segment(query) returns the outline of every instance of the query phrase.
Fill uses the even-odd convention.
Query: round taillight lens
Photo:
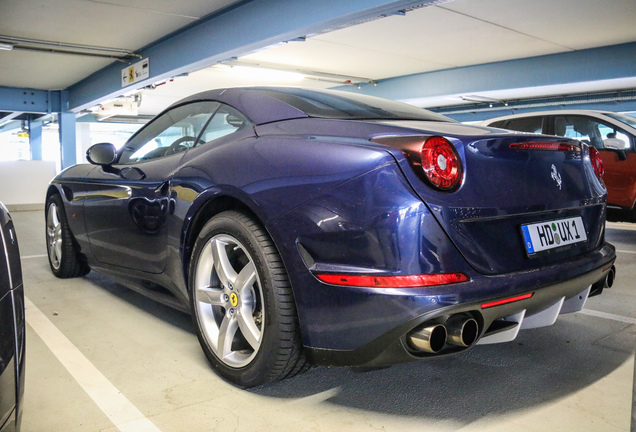
[[[434,136],[427,139],[423,145],[421,150],[422,168],[429,181],[437,188],[446,191],[454,189],[461,183],[462,177],[462,168],[461,161],[454,146],[444,137]]]
[[[601,180],[604,174],[604,169],[602,160],[598,151],[595,147],[589,147],[589,156],[595,173],[598,179]]]

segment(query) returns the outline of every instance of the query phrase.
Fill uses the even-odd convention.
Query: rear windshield
[[[446,122],[456,122],[441,115],[408,104],[370,96],[343,92],[322,92],[314,90],[308,91],[300,89],[279,89],[274,90],[264,89],[264,93],[296,108],[304,112],[311,117],[337,119],[394,120],[398,119]]]
[[[617,113],[605,113],[606,116],[613,118],[629,125],[632,127],[636,128],[636,117],[633,117],[629,115]]]

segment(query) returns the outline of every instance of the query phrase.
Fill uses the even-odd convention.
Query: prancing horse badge
[[[560,173],[557,170],[556,166],[553,163],[551,166],[551,176],[552,178],[556,183],[559,189],[560,191],[562,187],[562,181]]]

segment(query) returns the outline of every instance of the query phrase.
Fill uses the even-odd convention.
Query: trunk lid
[[[509,133],[501,130],[466,126],[457,134],[458,124],[451,128],[445,125],[419,122],[399,122],[400,126],[419,129],[425,133],[408,136],[376,138],[372,141],[391,145],[402,150],[406,157],[400,158],[400,165],[413,187],[430,209],[464,257],[478,271],[484,274],[497,274],[534,269],[574,258],[596,249],[603,243],[606,191],[603,183],[596,177],[589,159],[588,147],[584,144],[561,138],[530,134]],[[442,136],[452,143],[461,159],[463,167],[463,178],[460,186],[452,192],[438,191],[423,179],[416,159],[419,146],[427,136]],[[571,146],[569,151],[544,149],[556,143],[565,143]],[[576,239],[575,228],[585,230],[586,240]],[[534,252],[525,245],[529,242],[535,243],[535,249],[546,249]],[[525,143],[546,143],[542,145],[518,146]],[[537,233],[543,232],[543,239],[537,237]],[[529,232],[534,232],[533,239],[529,239]]]

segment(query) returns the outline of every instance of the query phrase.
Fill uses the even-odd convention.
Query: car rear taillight
[[[414,172],[418,177],[436,189],[446,192],[453,191],[459,187],[463,178],[463,168],[461,160],[454,145],[448,140],[440,136],[389,136],[373,138],[372,142],[390,146],[402,151]]]
[[[602,160],[598,151],[595,147],[589,146],[589,152],[590,162],[591,162],[595,173],[598,179],[601,180],[604,174],[604,169]]]
[[[446,191],[452,190],[458,187],[461,182],[463,172],[461,161],[454,146],[445,138],[437,136],[427,138],[421,149],[421,158],[422,168],[427,178],[436,188]]]

